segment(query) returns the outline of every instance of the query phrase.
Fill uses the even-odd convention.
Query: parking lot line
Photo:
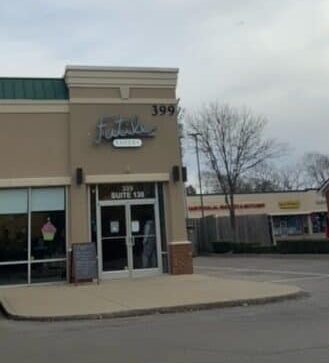
[[[309,276],[328,277],[329,277],[329,274],[315,273],[311,272],[297,271],[275,270],[264,269],[244,268],[223,267],[218,267],[199,265],[195,265],[194,267],[198,269],[213,270],[221,270],[247,272],[249,271],[252,272],[268,273],[275,274],[285,274]]]

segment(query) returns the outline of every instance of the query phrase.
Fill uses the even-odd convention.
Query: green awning
[[[34,100],[68,100],[68,90],[66,85],[64,79],[60,78],[0,78],[0,100],[13,100],[17,99]]]

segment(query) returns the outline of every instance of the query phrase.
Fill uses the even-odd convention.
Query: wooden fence
[[[211,246],[212,242],[230,242],[233,240],[233,236],[229,217],[224,217],[208,216],[204,218],[204,228],[202,228],[202,219],[188,219],[187,223],[189,240],[192,242],[195,254],[199,251],[207,252],[211,251]],[[270,225],[268,216],[264,214],[252,215],[236,216],[237,239],[239,243],[256,243],[264,246],[268,246],[272,244]]]

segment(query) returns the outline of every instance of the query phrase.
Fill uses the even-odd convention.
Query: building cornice
[[[77,97],[75,98],[71,98],[70,100],[70,104],[148,104],[174,104],[174,105],[178,103],[178,99],[172,99],[150,98],[131,98],[127,99],[113,98],[81,98]]]
[[[123,86],[149,88],[150,87],[167,87],[172,88],[176,87],[177,81],[178,69],[174,68],[158,68],[114,67],[100,67],[68,66],[66,68],[64,78],[68,87],[118,87]]]
[[[110,72],[108,71],[117,72],[147,72],[168,73],[178,73],[179,69],[174,67],[132,67],[110,66],[94,66],[74,65],[69,65],[65,67],[65,74],[69,71],[101,71]]]

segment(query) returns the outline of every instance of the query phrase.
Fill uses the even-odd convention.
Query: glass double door
[[[105,202],[100,207],[100,235],[98,247],[101,249],[101,262],[100,267],[102,275],[134,276],[146,274],[154,273],[159,271],[159,242],[158,217],[155,203],[135,204],[131,202],[127,202],[124,204],[109,204]]]

